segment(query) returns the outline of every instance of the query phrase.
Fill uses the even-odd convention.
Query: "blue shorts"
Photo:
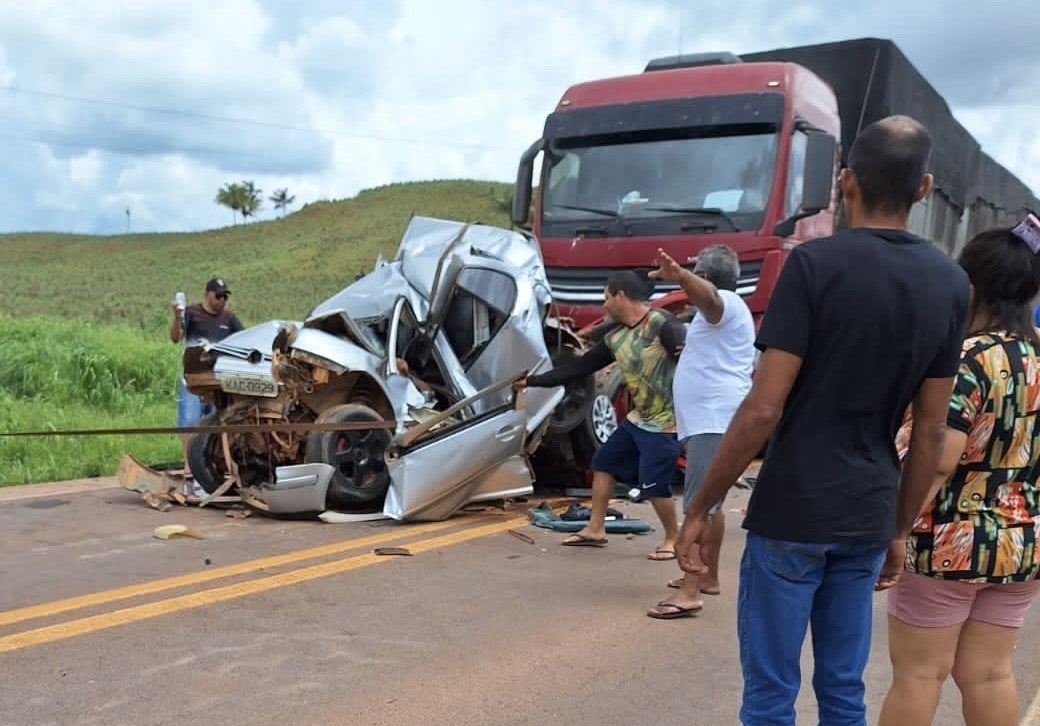
[[[641,429],[626,419],[595,454],[591,463],[591,470],[610,473],[617,481],[641,489],[640,498],[668,498],[672,496],[671,485],[680,452],[680,446],[675,433],[652,432]]]
[[[213,405],[205,404],[196,396],[187,390],[183,376],[178,383],[177,427],[193,426],[202,418],[216,410]]]

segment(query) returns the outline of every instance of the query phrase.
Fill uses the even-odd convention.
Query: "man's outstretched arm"
[[[718,324],[724,314],[724,303],[717,289],[713,283],[696,275],[680,266],[677,262],[662,249],[658,249],[658,268],[650,273],[650,279],[665,280],[677,282],[686,294],[689,301],[700,313],[707,322],[712,325]]]
[[[531,387],[548,388],[564,385],[572,380],[586,376],[599,370],[610,364],[614,359],[609,349],[604,342],[600,342],[581,356],[543,374],[529,376],[519,383]]]

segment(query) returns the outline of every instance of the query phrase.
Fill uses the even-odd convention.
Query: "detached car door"
[[[486,499],[525,495],[532,492],[532,476],[523,452],[526,435],[526,412],[511,390],[512,378],[507,378],[459,402],[432,419],[398,434],[387,451],[386,459],[391,481],[384,505],[384,513],[393,519],[415,521],[435,521],[445,519],[476,497]],[[481,411],[467,418],[467,412]]]

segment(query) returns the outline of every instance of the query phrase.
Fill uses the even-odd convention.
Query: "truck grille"
[[[554,300],[561,303],[582,305],[603,303],[603,290],[608,276],[616,270],[609,268],[548,268],[547,275],[552,291]],[[751,295],[757,287],[762,264],[761,260],[741,262],[741,270],[737,286],[737,293],[745,297]],[[677,284],[657,282],[651,299],[657,299],[679,288]],[[633,268],[636,272],[645,273],[653,268]]]

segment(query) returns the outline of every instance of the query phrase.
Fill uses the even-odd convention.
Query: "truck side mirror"
[[[519,163],[516,181],[513,190],[511,210],[511,220],[517,227],[527,228],[532,194],[532,181],[534,166],[534,159],[543,147],[543,140],[539,139],[524,152]]]
[[[831,204],[834,179],[837,142],[833,136],[819,130],[806,130],[806,141],[801,201],[797,212],[774,226],[773,235],[788,237],[794,233],[796,221],[815,214],[828,208]]]
[[[832,199],[832,189],[835,176],[835,163],[837,144],[835,138],[826,133],[812,132],[808,134],[806,151],[804,184],[801,210],[808,214],[814,214],[829,207]]]

